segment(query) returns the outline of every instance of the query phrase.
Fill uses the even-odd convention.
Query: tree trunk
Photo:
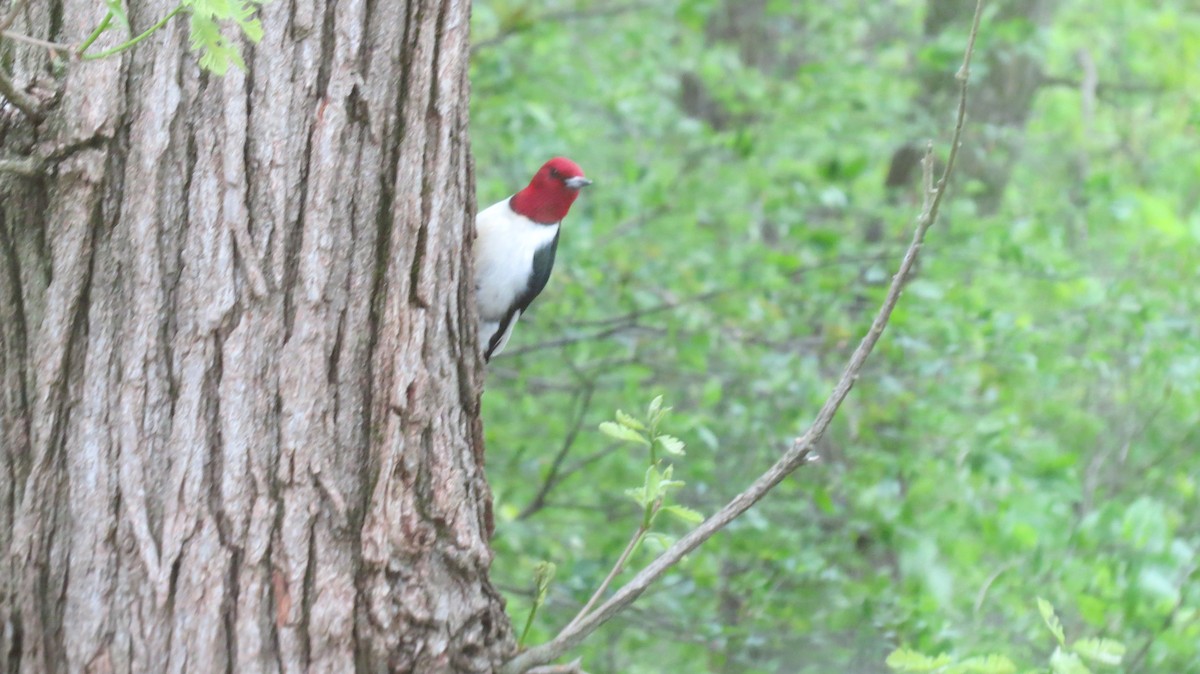
[[[69,65],[46,121],[36,126],[9,107],[0,112],[0,156],[53,155],[53,165],[42,178],[0,176],[0,552],[0,672],[482,672],[491,670],[512,648],[502,597],[488,583],[491,495],[483,473],[479,400],[482,366],[477,350],[469,262],[474,200],[467,130],[468,0],[304,0],[263,6],[264,40],[245,54],[248,69],[219,77],[201,72],[188,48],[187,20],[178,18],[125,56]],[[104,10],[97,0],[31,2],[13,30],[59,42],[78,43]],[[5,43],[18,87],[51,77],[48,51]],[[174,2],[151,0],[130,6],[134,34],[173,9]]]

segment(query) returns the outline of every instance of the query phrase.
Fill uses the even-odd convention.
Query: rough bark
[[[36,126],[10,108],[0,111],[0,155],[59,154],[44,178],[0,177],[0,672],[113,672],[490,671],[512,647],[502,600],[488,582],[491,495],[483,474],[478,408],[482,366],[476,350],[468,265],[474,201],[467,130],[468,0],[304,0],[267,4],[261,9],[266,37],[245,53],[248,70],[217,77],[201,72],[187,48],[186,20],[177,20],[124,57],[70,65],[46,121]],[[83,39],[103,11],[98,0],[31,2],[14,29],[68,44]],[[51,76],[46,51],[4,44],[18,86]],[[173,2],[151,0],[130,6],[135,33],[172,9]]]

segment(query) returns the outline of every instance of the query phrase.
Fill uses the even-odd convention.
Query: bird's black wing
[[[557,232],[553,239],[546,245],[536,251],[533,258],[531,274],[527,286],[508,310],[501,321],[495,334],[491,336],[485,356],[485,360],[490,360],[491,356],[505,335],[510,329],[510,325],[519,314],[523,314],[546,286],[554,263],[559,235]]]
[[[516,309],[524,313],[536,297],[540,294],[547,284],[554,263],[559,235],[556,233],[553,239],[546,245],[536,251],[533,258],[532,269],[528,284],[525,290],[518,298],[515,304]]]

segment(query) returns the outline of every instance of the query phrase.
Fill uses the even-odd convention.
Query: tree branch
[[[613,326],[603,330],[577,334],[536,343],[527,346],[505,351],[505,355],[509,358],[543,350],[558,348],[581,342],[605,339],[625,331],[640,327],[633,323],[626,323]]]
[[[643,318],[672,311],[687,305],[701,303],[721,297],[737,296],[749,291],[745,288],[718,288],[679,299],[665,301],[657,305],[632,310],[626,313],[592,320],[569,322],[569,327],[574,329],[589,328],[603,328],[589,332],[582,331],[562,337],[515,348],[508,348],[503,352],[506,358],[526,355],[535,352],[559,348],[582,342],[603,340],[621,333],[638,329],[651,329],[638,321]],[[868,255],[870,256],[841,257],[795,269],[789,275],[794,281],[807,273],[817,270],[867,262],[879,262],[889,258],[885,255]]]
[[[605,593],[612,582],[624,569],[629,558],[647,533],[648,529],[643,522],[636,530],[627,545],[610,571],[597,589],[568,625],[566,629],[568,629],[576,624],[588,614],[592,607]]]
[[[550,491],[561,482],[561,480],[571,473],[560,473],[563,464],[582,428],[585,417],[590,408],[590,404],[594,394],[595,386],[594,382],[589,381],[583,390],[577,415],[549,469],[536,495],[530,502],[517,516],[516,520],[524,520],[541,510],[546,504],[546,499]]]
[[[187,9],[187,6],[181,3],[152,26],[136,36],[120,44],[100,52],[89,54],[83,54],[84,48],[79,49],[79,57],[85,60],[98,60],[128,50],[155,33],[176,16]],[[89,47],[94,38],[89,37],[86,43]]]
[[[15,41],[51,50],[70,52],[74,49],[72,45],[45,40],[12,31],[6,30],[0,32],[3,37]]]
[[[897,273],[893,277],[886,296],[868,331],[851,357],[840,379],[807,431],[793,442],[781,458],[752,484],[720,510],[679,540],[615,593],[609,600],[580,620],[574,621],[550,642],[518,654],[500,669],[501,674],[523,674],[534,667],[553,661],[581,642],[596,629],[634,602],[645,590],[685,556],[750,508],[797,468],[809,460],[812,447],[823,435],[857,379],[868,357],[882,334],[898,301],[906,280],[916,262],[927,231],[936,220],[945,194],[945,189],[956,163],[966,116],[967,89],[970,68],[984,0],[978,0],[961,67],[956,76],[960,83],[960,95],[956,121],[946,166],[936,186],[925,190],[923,209],[917,222],[912,242],[906,252]],[[932,147],[925,153],[926,171],[932,171]]]

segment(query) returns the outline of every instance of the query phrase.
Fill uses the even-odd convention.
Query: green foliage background
[[[973,105],[1002,107],[1016,95],[985,91],[988,72],[1022,58],[1037,65],[1036,95],[1006,123],[974,107],[963,153],[1003,167],[961,174],[884,339],[820,450],[821,461],[804,468],[580,649],[588,672],[884,672],[886,656],[899,646],[962,658],[994,652],[1042,672],[1055,646],[1034,599],[1053,602],[1070,640],[1103,636],[1126,644],[1124,663],[1105,672],[1200,672],[1198,469],[1200,437],[1200,16],[1188,0],[1023,2],[1037,12],[993,2],[980,36]],[[645,2],[478,0],[474,10],[472,131],[481,205],[506,197],[550,155],[571,155],[595,181],[568,216],[551,284],[489,370],[484,411],[497,522],[495,570],[517,625],[525,623],[539,560],[557,564],[555,581],[531,631],[530,644],[553,637],[597,587],[642,519],[624,490],[642,484],[645,459],[595,429],[617,409],[640,410],[658,393],[674,408],[665,429],[689,444],[676,502],[709,514],[749,483],[811,419],[872,316],[909,237],[920,199],[915,180],[885,185],[894,151],[932,138],[943,157],[954,111],[939,98],[960,62],[970,2],[959,23],[931,38],[922,27],[936,0],[846,3],[716,0]],[[568,449],[543,506],[524,517],[564,446]],[[632,562],[643,566],[665,542],[650,537]]]

